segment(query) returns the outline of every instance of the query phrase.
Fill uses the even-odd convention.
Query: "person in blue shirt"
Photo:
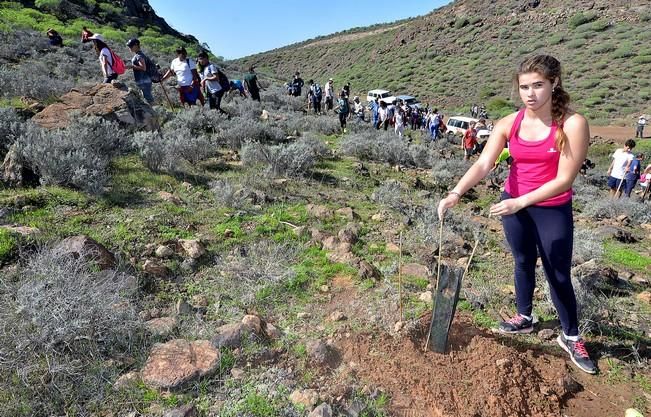
[[[369,103],[369,108],[371,112],[372,116],[372,121],[374,129],[375,127],[376,129],[378,124],[379,118],[379,103],[377,97]]]
[[[644,160],[644,156],[642,153],[638,153],[635,158],[632,159],[629,165],[628,171],[625,178],[625,187],[624,194],[630,198],[631,193],[638,181],[642,170],[642,161]]]
[[[131,61],[131,67],[133,70],[135,83],[142,92],[145,99],[151,106],[154,102],[154,99],[152,93],[152,80],[149,72],[153,69],[147,67],[147,61],[151,63],[146,56],[140,49],[140,41],[136,38],[130,38],[126,45],[134,55]]]
[[[246,98],[247,97],[245,91],[244,86],[241,80],[237,79],[238,80],[231,80],[230,83],[230,87],[231,87],[230,91],[233,92],[236,90],[238,91],[240,96],[244,98]]]

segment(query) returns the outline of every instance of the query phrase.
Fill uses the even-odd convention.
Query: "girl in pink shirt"
[[[490,208],[491,214],[502,216],[503,228],[513,254],[517,312],[513,318],[500,324],[499,330],[504,333],[528,333],[533,331],[532,303],[535,286],[535,271],[538,254],[541,258],[552,296],[563,330],[557,340],[560,346],[569,353],[571,360],[582,370],[592,374],[596,372],[596,365],[590,358],[578,331],[577,305],[570,274],[573,247],[572,184],[586,156],[589,142],[589,128],[586,119],[569,108],[570,96],[562,87],[560,62],[550,55],[537,55],[523,61],[514,77],[514,85],[518,90],[525,108],[500,120],[495,126],[481,155],[450,193],[439,203],[438,212],[441,219],[446,210],[455,206],[463,194],[487,176],[507,141],[513,162],[501,201]]]

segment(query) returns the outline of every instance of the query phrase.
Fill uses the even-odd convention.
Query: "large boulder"
[[[77,87],[61,97],[59,102],[50,105],[31,119],[44,128],[63,128],[68,126],[70,122],[70,115],[76,112],[86,115],[98,116],[110,121],[114,121],[129,126],[152,130],[159,126],[154,112],[150,105],[143,101],[138,92],[128,89],[122,82],[114,82],[110,84],[100,84],[88,87]]]
[[[152,350],[141,373],[143,382],[149,386],[161,389],[174,389],[182,387],[199,378],[212,374],[219,368],[220,360],[220,352],[206,340],[191,341],[176,339],[163,344],[156,344]]]
[[[6,184],[12,187],[21,187],[29,185],[37,185],[39,182],[39,178],[24,162],[18,149],[16,144],[12,144],[7,153],[0,168],[0,179]]]

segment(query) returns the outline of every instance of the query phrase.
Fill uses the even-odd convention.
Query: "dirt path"
[[[609,126],[590,126],[590,132],[592,137],[597,136],[601,137],[605,139],[612,139],[618,142],[623,143],[625,140],[630,139],[635,137],[635,128],[631,127]],[[647,137],[649,136],[649,132],[646,132]]]

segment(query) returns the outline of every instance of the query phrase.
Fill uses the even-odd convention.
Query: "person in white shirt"
[[[378,112],[378,115],[379,121],[377,125],[377,129],[380,129],[381,126],[385,130],[387,130],[390,120],[389,115],[389,111],[386,102],[382,101],[381,100],[380,105]]]
[[[641,115],[638,120],[637,125],[636,134],[635,138],[643,138],[643,131],[645,126],[647,122],[645,116]]]
[[[104,78],[103,83],[110,83],[114,80],[118,78],[118,76],[113,69],[113,56],[110,49],[105,42],[103,37],[99,34],[95,34],[89,37],[88,39],[93,41],[93,45],[96,52],[98,56],[102,72]]]
[[[335,95],[334,88],[333,80],[331,77],[326,84],[325,87],[325,97],[326,111],[332,110],[334,105],[334,93]]]
[[[207,91],[208,99],[210,109],[218,110],[221,113],[226,114],[226,112],[221,109],[221,104],[222,98],[226,91],[220,83],[220,72],[222,71],[209,61],[209,58],[207,52],[203,51],[198,56],[199,63],[203,69],[201,76],[202,81],[201,82],[202,87]]]
[[[626,187],[626,182],[625,178],[629,168],[630,164],[634,157],[633,153],[631,151],[636,145],[635,141],[629,138],[625,143],[624,148],[617,149],[612,156],[613,161],[611,163],[607,173],[609,175],[607,184],[610,190],[610,196],[614,198],[619,198]]]
[[[176,49],[177,57],[171,63],[170,67],[163,77],[161,83],[175,73],[178,86],[180,100],[182,104],[188,104],[189,106],[196,105],[197,98],[200,101],[202,106],[205,105],[205,100],[201,92],[200,83],[200,78],[197,71],[195,63],[187,57],[187,51],[183,46]]]
[[[361,102],[359,96],[355,96],[353,100],[353,107],[354,113],[357,117],[359,121],[364,121],[364,107]]]
[[[398,107],[395,112],[395,125],[394,129],[396,134],[401,138],[403,137],[404,126],[405,122],[405,114],[404,110],[400,107]]]

